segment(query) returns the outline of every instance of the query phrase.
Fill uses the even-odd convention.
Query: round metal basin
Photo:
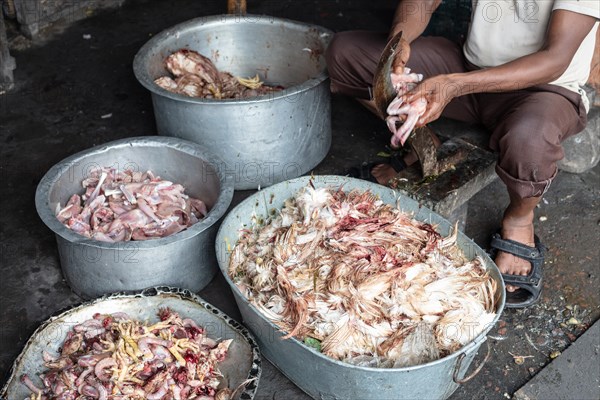
[[[115,294],[74,307],[48,319],[34,332],[13,364],[9,379],[0,392],[0,399],[28,399],[31,393],[19,380],[23,374],[28,374],[39,387],[43,387],[38,377],[44,370],[42,355],[44,350],[56,353],[73,326],[93,317],[95,313],[105,314],[125,311],[131,318],[152,323],[158,322],[157,312],[160,307],[168,307],[177,312],[184,318],[190,318],[204,328],[207,335],[216,340],[233,339],[225,360],[219,364],[223,377],[221,387],[228,387],[234,390],[244,383],[246,385],[237,392],[236,399],[250,400],[254,398],[262,371],[260,353],[255,340],[245,328],[222,312],[199,297],[185,290],[165,287],[156,287],[132,294]]]
[[[285,200],[291,197],[299,190],[309,184],[310,177],[302,177],[271,186],[251,196],[234,208],[223,221],[218,233],[216,243],[217,256],[221,270],[232,290],[246,326],[254,333],[264,356],[268,359],[301,389],[315,399],[355,399],[368,400],[391,399],[446,399],[457,389],[459,380],[464,378],[468,368],[490,329],[497,323],[505,304],[505,288],[499,270],[485,252],[465,235],[459,231],[457,244],[469,259],[480,255],[490,275],[497,283],[496,299],[497,303],[496,318],[474,340],[459,350],[445,357],[425,364],[402,368],[375,368],[354,366],[328,357],[305,345],[295,338],[282,340],[283,333],[246,299],[228,275],[230,252],[237,242],[241,228],[253,226],[252,220],[266,219],[282,208]],[[315,187],[342,187],[346,192],[354,189],[368,190],[379,196],[384,203],[397,205],[400,209],[413,215],[415,219],[437,225],[437,231],[445,236],[451,232],[452,224],[431,210],[420,206],[417,202],[386,187],[362,180],[338,176],[315,176],[312,181]]]
[[[265,16],[243,16],[224,15],[198,18],[179,24],[156,35],[141,48],[134,60],[134,72],[140,83],[151,91],[158,134],[179,137],[199,143],[223,159],[222,170],[234,176],[235,189],[254,189],[297,177],[311,170],[326,156],[331,144],[330,94],[324,52],[333,33],[321,27]],[[218,69],[243,77],[259,75],[266,83],[285,86],[285,90],[271,94],[242,100],[232,99],[221,100],[192,98],[167,91],[153,83],[156,78],[169,74],[164,65],[165,57],[181,48],[192,49],[211,58]]]
[[[214,242],[218,221],[224,214],[232,201],[233,189],[231,177],[226,177],[217,166],[222,161],[195,143],[175,138],[159,137],[137,137],[107,143],[76,154],[60,162],[49,170],[38,185],[35,199],[37,211],[42,220],[56,235],[62,271],[68,284],[74,292],[84,298],[94,298],[103,294],[129,290],[140,290],[151,286],[166,285],[188,289],[196,293],[207,285],[216,273]],[[181,232],[164,238],[150,240],[109,243],[86,238],[65,227],[54,215],[58,203],[64,206],[71,195],[83,192],[81,183],[93,169],[99,167],[113,167],[143,172],[149,170],[161,177],[183,185],[186,189],[186,194],[203,200],[210,211],[204,219]]]

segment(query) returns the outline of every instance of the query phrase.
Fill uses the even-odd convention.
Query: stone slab
[[[496,179],[495,166],[496,157],[494,153],[464,140],[459,137],[451,138],[461,147],[467,150],[468,154],[465,160],[457,164],[451,169],[438,176],[423,179],[418,166],[414,165],[401,172],[395,182],[395,188],[443,216],[448,217],[476,194]],[[449,139],[446,135],[440,134],[441,141],[445,141]]]
[[[553,399],[560,400],[600,400],[600,320],[591,327],[558,357],[542,370],[532,379],[515,393],[513,399],[518,400],[549,400]]]

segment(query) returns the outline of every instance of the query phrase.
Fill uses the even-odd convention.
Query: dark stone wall
[[[72,22],[83,19],[92,15],[98,10],[107,8],[120,7],[125,0],[13,0],[14,4],[9,7],[4,7],[8,15],[10,15],[9,9],[16,13],[16,18],[20,25],[20,29],[23,34],[29,38],[35,38],[41,28],[42,29],[61,19]]]

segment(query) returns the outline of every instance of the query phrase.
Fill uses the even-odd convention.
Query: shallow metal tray
[[[248,330],[219,310],[196,295],[186,290],[166,287],[156,287],[133,293],[120,293],[109,295],[93,301],[82,304],[49,318],[35,331],[14,363],[8,381],[0,393],[0,399],[17,400],[28,398],[31,393],[20,381],[21,375],[28,374],[37,385],[42,386],[37,377],[43,370],[42,350],[56,351],[63,341],[67,333],[73,326],[90,318],[96,313],[126,312],[132,318],[152,322],[158,322],[157,312],[160,307],[168,307],[177,312],[183,317],[192,319],[205,329],[206,333],[213,339],[234,339],[229,349],[227,358],[220,364],[220,369],[224,376],[223,387],[229,387],[234,390],[245,381],[250,381],[243,390],[238,391],[237,399],[250,400],[254,397],[261,374],[261,359],[259,350],[255,340]]]

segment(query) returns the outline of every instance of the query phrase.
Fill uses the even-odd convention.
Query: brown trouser
[[[501,93],[485,93],[466,95],[453,99],[444,110],[442,116],[461,121],[482,124],[491,132],[489,146],[498,153],[497,173],[511,191],[523,198],[541,196],[548,188],[557,172],[556,162],[564,157],[561,141],[583,130],[587,122],[587,114],[579,94],[556,85],[542,85],[516,91]],[[387,40],[387,34],[364,31],[351,31],[335,34],[327,52],[327,60],[332,92],[369,100],[374,71]],[[441,74],[466,72],[477,68],[466,61],[461,46],[442,37],[422,37],[411,43],[411,55],[407,65],[415,72],[423,74],[425,78]]]

